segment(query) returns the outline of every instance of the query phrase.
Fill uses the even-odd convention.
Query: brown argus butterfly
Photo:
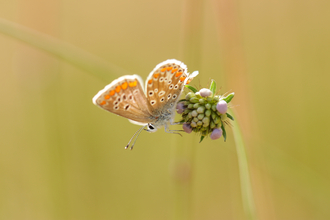
[[[196,71],[189,75],[186,65],[180,61],[174,59],[170,59],[157,65],[147,78],[145,85],[145,89],[143,89],[143,82],[140,76],[136,75],[125,75],[115,80],[94,96],[93,103],[103,109],[128,119],[134,124],[143,125],[133,136],[125,148],[127,149],[135,136],[137,137],[143,129],[147,128],[146,131],[153,132],[165,125],[165,131],[169,133],[176,133],[167,127],[174,124],[175,107],[184,88],[184,85],[188,84],[193,78],[198,75],[198,72]],[[136,138],[131,147],[132,149],[136,140]]]

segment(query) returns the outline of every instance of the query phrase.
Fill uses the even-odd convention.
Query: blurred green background
[[[145,79],[149,73],[158,63],[171,58],[182,60],[190,71],[199,70],[200,74],[191,84],[206,87],[214,78],[223,93],[228,91],[237,93],[232,103],[243,132],[248,153],[252,187],[258,219],[277,220],[291,220],[330,219],[330,180],[329,176],[330,138],[328,134],[330,79],[330,0],[305,1],[283,0],[274,1],[192,0],[145,1],[67,0],[0,0],[0,17],[17,23],[67,42]],[[246,219],[242,204],[237,156],[232,131],[228,129],[228,142],[206,140],[199,144],[196,136],[183,133],[183,138],[160,131],[150,134],[143,131],[132,152],[123,149],[138,127],[125,119],[101,110],[92,104],[92,97],[106,85],[124,73],[109,73],[109,80],[102,79],[38,49],[0,33],[0,96],[3,104],[0,109],[0,219],[66,219],[70,220],[97,219],[135,220],[164,219]]]

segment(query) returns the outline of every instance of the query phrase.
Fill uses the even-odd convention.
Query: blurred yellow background
[[[228,91],[237,93],[232,103],[242,128],[248,154],[252,186],[258,218],[270,220],[291,220],[330,219],[330,180],[329,176],[330,138],[328,134],[330,79],[330,0],[305,1],[265,1],[199,0],[167,1],[118,1],[0,0],[0,17],[17,23],[67,42],[145,79],[149,73],[158,63],[171,58],[179,59],[187,65],[189,71],[199,70],[200,74],[191,84],[206,87],[213,78],[223,93]],[[92,104],[92,97],[108,83],[123,73],[109,74],[109,81],[105,81],[73,65],[20,41],[0,33],[0,95],[2,103],[0,110],[0,219],[8,220],[21,219],[64,219],[73,220],[77,219],[152,220],[179,219],[181,215],[188,219],[216,219],[233,220],[246,219],[242,203],[237,156],[232,131],[228,128],[228,141],[206,139],[199,145],[197,136],[183,133],[183,138],[160,131],[151,133],[142,132],[132,152],[123,149],[138,127],[125,119],[101,110]],[[180,190],[186,190],[184,194],[189,203],[180,208]],[[182,207],[188,214],[178,214]]]

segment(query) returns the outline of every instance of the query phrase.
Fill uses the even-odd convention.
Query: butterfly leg
[[[174,125],[179,125],[184,123],[182,122],[172,122],[169,124]]]
[[[181,136],[182,138],[182,134],[175,132],[178,131],[184,131],[182,130],[169,130],[167,125],[165,125],[165,132],[168,133],[177,134]]]

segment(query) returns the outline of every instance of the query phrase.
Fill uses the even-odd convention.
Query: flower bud
[[[211,97],[207,97],[207,102],[212,102],[213,100],[213,98]]]
[[[215,96],[214,98],[213,96],[213,101],[218,102],[220,98],[219,96]]]
[[[220,128],[215,128],[212,132],[210,136],[211,139],[214,140],[215,140],[221,137],[222,135],[222,129]]]
[[[196,122],[192,121],[190,124],[191,127],[197,127],[197,126]]]
[[[190,111],[187,116],[187,118],[190,118],[188,119],[192,118],[192,113]]]
[[[212,108],[213,111],[217,111],[216,108],[217,104],[213,104],[211,108]]]
[[[206,128],[209,126],[209,123],[203,123],[203,127]]]
[[[197,123],[199,120],[196,116],[194,119],[193,117],[193,121]]]
[[[212,129],[216,127],[216,126],[214,122],[212,121],[211,120],[210,127]]]
[[[211,109],[212,105],[210,103],[206,103],[208,104],[205,104],[205,108],[207,109]]]
[[[187,124],[189,123],[184,123],[183,126],[183,130],[187,133],[191,133],[192,132],[192,128],[191,125]]]
[[[198,104],[200,103],[197,103],[193,105],[193,108],[197,109],[200,105]]]
[[[193,109],[193,105],[195,104],[189,104],[187,108],[189,109]]]
[[[205,115],[209,117],[211,115],[211,111],[212,110],[208,109],[205,111]]]
[[[197,113],[204,113],[205,109],[206,108],[202,106],[197,108]]]
[[[191,97],[189,101],[192,103],[198,103],[199,101],[199,99],[195,97],[192,97],[192,99]]]
[[[184,104],[181,102],[179,102],[176,107],[176,110],[178,114],[182,114],[184,112],[185,108]]]
[[[185,97],[186,100],[190,100],[194,95],[194,93],[193,92],[189,92]]]
[[[211,114],[212,119],[214,120],[216,118],[217,114],[213,112]]]
[[[182,109],[176,109],[176,110],[178,114],[181,114],[185,111]]]
[[[228,118],[227,115],[228,114],[223,114],[220,116],[222,121],[224,121]]]
[[[200,120],[202,120],[204,118],[204,114],[200,114],[196,117]]]
[[[227,102],[223,100],[220,100],[217,104],[216,108],[219,113],[224,114],[227,112],[227,107],[228,109]]]
[[[185,109],[183,113],[186,114],[187,114],[191,111],[189,109]]]
[[[215,124],[219,124],[221,120],[220,116],[216,116],[216,119],[215,117],[214,122]]]
[[[199,91],[199,92],[202,97],[208,97],[212,95],[212,94],[211,90],[204,88]]]
[[[200,105],[201,104],[205,104],[205,100],[202,98],[200,99],[199,100]]]
[[[210,118],[208,117],[204,117],[202,120],[203,124],[209,124],[210,122]]]
[[[191,112],[192,116],[195,117],[198,115],[197,111],[195,110]]]
[[[198,121],[196,124],[198,125],[196,126],[202,126],[203,125],[202,121]]]

